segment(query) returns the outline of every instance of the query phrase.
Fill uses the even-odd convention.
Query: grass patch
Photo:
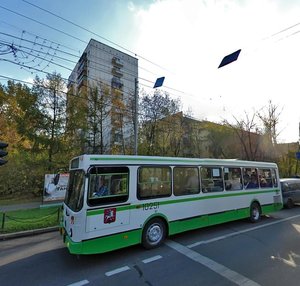
[[[0,227],[0,233],[10,233],[22,231],[31,230],[50,227],[59,225],[61,214],[61,206],[54,206],[56,207],[39,208],[23,210],[12,211],[8,211],[4,213],[0,213],[1,226]]]

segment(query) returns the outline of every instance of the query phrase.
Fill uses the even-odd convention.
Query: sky
[[[172,98],[180,99],[184,112],[190,111],[195,119],[219,122],[226,120],[234,124],[236,118],[241,120],[258,112],[265,115],[270,101],[276,106],[280,122],[277,129],[279,142],[284,143],[299,141],[299,123],[300,119],[299,104],[300,87],[298,78],[300,74],[300,0],[135,0],[9,0],[0,0],[0,81],[5,84],[8,78],[31,83],[36,74],[45,78],[47,73],[58,72],[67,79],[91,37],[138,58],[139,62],[139,91],[153,92],[154,81],[159,77],[165,76],[164,85],[160,89],[169,93]],[[240,56],[237,61],[218,69],[219,65],[223,57],[241,48]]]

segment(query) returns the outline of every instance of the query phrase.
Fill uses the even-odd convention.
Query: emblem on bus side
[[[111,208],[109,209],[105,209],[104,212],[104,224],[108,224],[114,222],[115,222],[116,218],[116,208]]]

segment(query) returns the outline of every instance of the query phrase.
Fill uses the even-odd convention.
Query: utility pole
[[[296,160],[297,158],[296,165],[295,176],[297,176],[298,170],[298,164],[300,157],[299,159],[300,153],[300,121],[299,123],[299,129],[298,133],[299,131],[298,146],[298,152],[296,154]]]
[[[134,154],[137,155],[138,153],[138,81],[136,77],[135,79],[135,88],[134,93],[135,107],[134,130]]]

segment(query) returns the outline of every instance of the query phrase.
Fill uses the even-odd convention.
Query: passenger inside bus
[[[193,169],[188,169],[187,180],[185,187],[185,190],[189,193],[198,193],[199,191],[199,179],[198,175],[197,170]]]
[[[258,184],[257,177],[255,174],[251,174],[251,178],[249,183],[247,184],[246,188],[249,189],[254,188],[258,188]]]
[[[106,196],[108,195],[108,189],[106,185],[105,186],[105,181],[103,176],[102,175],[99,179],[99,187],[97,191],[93,193],[93,197],[97,197]]]

